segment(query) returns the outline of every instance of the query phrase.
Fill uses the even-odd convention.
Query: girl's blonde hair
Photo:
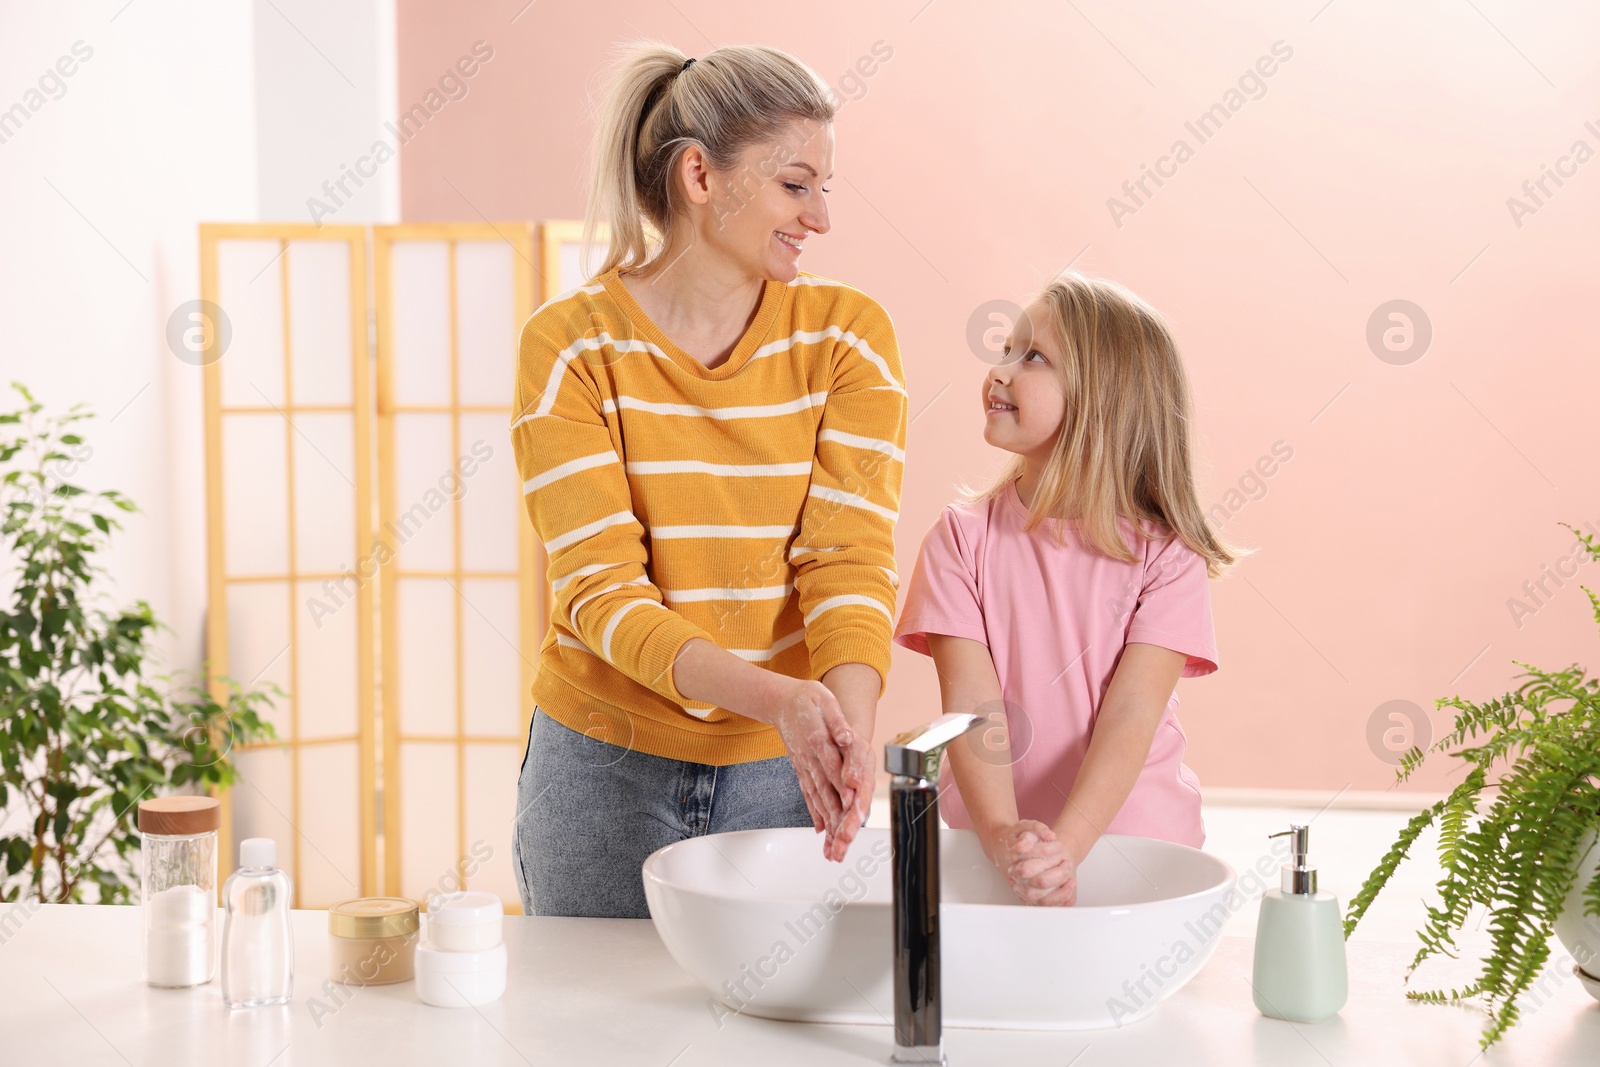
[[[696,144],[716,172],[732,173],[748,146],[773,140],[795,119],[832,122],[838,106],[832,90],[807,65],[784,52],[761,46],[727,46],[713,50],[685,69],[686,55],[668,44],[647,40],[628,45],[607,71],[607,84],[597,121],[590,162],[590,193],[582,240],[584,263],[603,225],[609,224],[610,246],[599,275],[619,266],[627,270],[647,265],[659,251],[673,219],[684,211],[682,188],[673,178],[684,149]],[[770,172],[743,177],[741,186],[768,180]]]
[[[1018,341],[1022,330],[1048,331],[1064,358],[1057,367],[1066,398],[1064,420],[1032,498],[1024,528],[1030,532],[1048,517],[1072,522],[1083,545],[1124,562],[1140,558],[1123,540],[1117,518],[1130,519],[1142,542],[1177,536],[1206,560],[1208,577],[1216,577],[1249,551],[1225,544],[1210,526],[1195,493],[1189,431],[1191,406],[1189,385],[1171,333],[1159,312],[1120,284],[1070,271],[1049,282],[1032,302],[1045,305],[1047,321],[1019,324]],[[1017,455],[1007,464],[998,481],[985,491],[962,488],[965,503],[988,501],[1004,491],[1025,471],[1025,459]],[[1022,359],[1027,349],[1015,344],[1011,355]],[[1141,519],[1165,528],[1152,534]]]

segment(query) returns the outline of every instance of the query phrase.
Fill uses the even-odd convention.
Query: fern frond
[[[1422,832],[1445,808],[1448,798],[1437,802],[1413,817],[1402,830],[1396,842],[1390,848],[1351,900],[1344,922],[1344,934],[1347,940],[1369,907]]]
[[[1475,982],[1467,986],[1449,991],[1431,990],[1422,991],[1408,990],[1405,994],[1407,998],[1414,1001],[1439,1004],[1448,1003],[1455,1003],[1480,994],[1482,990],[1481,983]]]
[[[1435,700],[1436,708],[1454,708],[1453,729],[1426,750],[1408,750],[1397,769],[1397,780],[1406,780],[1431,756],[1442,753],[1468,764],[1466,777],[1447,796],[1411,818],[1352,899],[1343,924],[1348,938],[1426,827],[1439,823],[1437,901],[1427,903],[1417,952],[1406,972],[1407,982],[1420,964],[1434,955],[1456,956],[1456,937],[1477,905],[1486,908],[1490,948],[1473,983],[1450,990],[1407,990],[1409,1000],[1444,1004],[1482,997],[1489,1017],[1479,1041],[1486,1050],[1518,1022],[1520,1001],[1550,963],[1552,932],[1600,830],[1600,683],[1576,664],[1554,671],[1513,660],[1523,671],[1517,689],[1481,703],[1454,696]],[[1600,916],[1599,871],[1581,886],[1584,914]],[[1592,557],[1600,561],[1600,538],[1579,535]],[[1590,595],[1600,625],[1600,598]]]

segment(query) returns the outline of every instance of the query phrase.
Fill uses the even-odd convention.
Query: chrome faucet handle
[[[931,781],[939,776],[944,748],[952,741],[984,722],[984,717],[965,713],[949,713],[928,723],[897,735],[885,745],[885,768],[891,774]]]

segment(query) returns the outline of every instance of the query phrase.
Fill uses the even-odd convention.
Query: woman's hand
[[[706,639],[696,638],[686,642],[673,664],[675,686],[688,698],[722,707],[776,727],[791,759],[816,830],[828,832],[823,850],[828,859],[841,860],[869,810],[873,780],[870,706],[863,716],[861,704],[855,703],[861,725],[854,728],[831,687],[823,682],[792,678],[755,666]],[[842,663],[829,671],[826,679],[855,701],[859,692],[868,691],[876,698],[879,676],[870,666]]]
[[[1044,906],[1069,906],[1075,903],[1077,890],[1076,861],[1051,827],[1038,821],[1022,819],[1003,831],[997,842],[995,863],[1019,898],[1028,904]]]
[[[768,709],[767,720],[777,729],[790,756],[816,830],[826,832],[824,854],[829,860],[842,860],[865,815],[864,807],[870,802],[871,766],[868,739],[856,736],[831,690],[821,682],[782,677],[782,684]]]

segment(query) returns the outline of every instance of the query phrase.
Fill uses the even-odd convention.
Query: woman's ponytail
[[[683,211],[681,190],[673,179],[683,151],[691,145],[699,146],[713,170],[731,172],[748,145],[775,138],[787,122],[797,119],[831,122],[838,105],[830,88],[807,65],[779,50],[756,46],[730,46],[717,49],[686,67],[688,57],[674,47],[653,40],[630,45],[609,70],[591,148],[589,197],[582,239],[584,267],[603,227],[609,227],[610,245],[601,267],[590,275],[645,266],[658,253],[675,217]]]

